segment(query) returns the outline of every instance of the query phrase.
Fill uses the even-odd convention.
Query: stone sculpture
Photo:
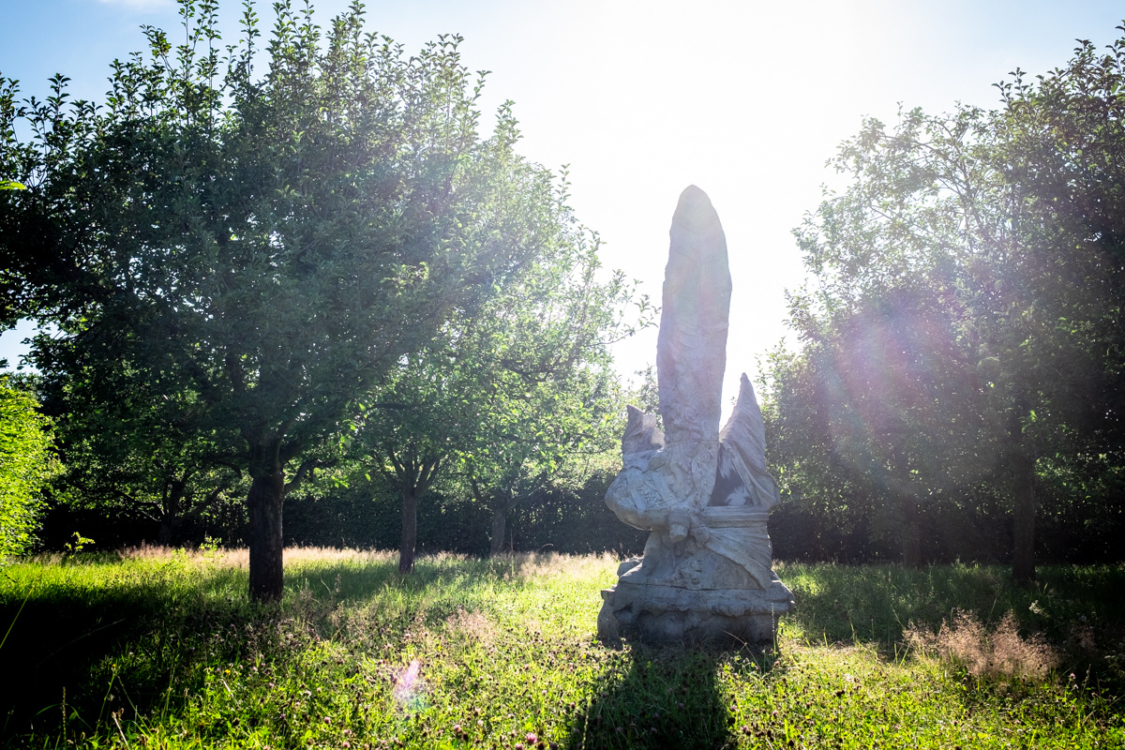
[[[765,468],[763,421],[750,380],[743,374],[738,400],[726,425],[719,429],[731,289],[725,238],[719,219],[705,192],[692,185],[682,193],[673,220],[657,352],[658,393],[665,432],[658,430],[655,416],[630,406],[622,445],[623,467],[606,494],[607,505],[628,525],[651,531],[642,557],[620,564],[617,585],[602,591],[604,602],[598,621],[599,637],[609,640],[632,635],[651,642],[694,642],[773,643],[778,617],[795,606],[790,591],[771,570],[772,552],[767,530],[768,509],[780,500],[776,483]]]

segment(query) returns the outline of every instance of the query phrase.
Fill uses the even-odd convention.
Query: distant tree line
[[[529,496],[508,514],[507,532],[500,552],[548,551],[575,554],[610,552],[623,557],[642,553],[647,534],[623,525],[604,504],[604,495],[613,474],[598,471],[579,487],[544,487]],[[284,538],[285,546],[320,546],[364,549],[399,550],[401,538],[402,497],[394,487],[380,481],[342,486],[311,487],[304,493],[286,498]],[[492,511],[476,502],[471,496],[431,490],[419,499],[416,521],[418,555],[446,552],[486,557],[493,551]],[[39,537],[43,549],[64,549],[75,528],[97,542],[93,549],[113,549],[157,542],[158,524],[150,519],[112,512],[107,508],[53,502],[43,516]],[[232,547],[245,546],[248,538],[248,519],[244,504],[231,499],[180,525],[171,541],[176,546],[196,547],[210,542]]]

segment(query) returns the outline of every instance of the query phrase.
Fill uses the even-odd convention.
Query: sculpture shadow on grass
[[[568,750],[592,750],[662,748],[674,747],[686,750],[712,750],[733,745],[736,728],[734,714],[723,695],[718,673],[733,653],[712,647],[654,646],[634,642],[616,651],[608,662],[602,678],[591,687],[589,703],[577,707],[570,724]],[[746,651],[766,671],[773,662],[774,653],[753,653]]]

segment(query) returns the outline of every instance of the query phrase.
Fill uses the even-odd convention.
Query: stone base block
[[[745,645],[769,647],[775,646],[778,618],[794,608],[790,592],[780,582],[764,591],[739,589],[717,590],[696,590],[649,584],[632,584],[620,580],[616,586],[602,591],[603,605],[598,618],[599,638],[611,642],[623,638],[635,638],[652,643],[702,643],[739,647]]]

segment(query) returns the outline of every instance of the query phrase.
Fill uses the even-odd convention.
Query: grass
[[[946,565],[913,572],[893,567],[786,565],[778,570],[797,595],[798,611],[783,621],[778,652],[603,646],[593,638],[601,588],[611,583],[616,560],[593,556],[519,555],[488,561],[442,556],[421,558],[413,576],[400,576],[391,554],[319,550],[288,551],[286,599],[278,605],[259,607],[246,602],[246,556],[244,552],[186,553],[147,549],[125,553],[46,558],[0,570],[0,632],[23,609],[0,653],[0,741],[18,747],[501,748],[612,748],[1125,747],[1121,710],[1125,572],[1123,567],[1043,569],[1035,589],[1008,587],[1002,568]],[[982,668],[978,654],[988,652],[991,665],[1048,656],[1050,669]]]

